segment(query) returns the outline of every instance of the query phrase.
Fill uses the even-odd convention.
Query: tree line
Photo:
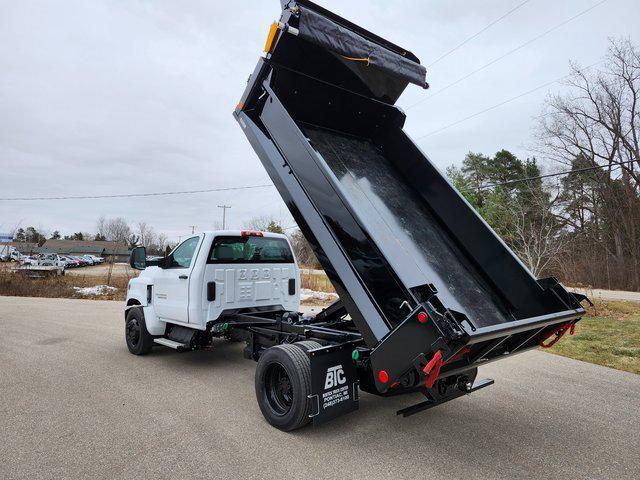
[[[550,162],[551,172],[561,170],[569,173],[543,179],[538,161],[534,158],[522,160],[504,149],[492,156],[469,152],[460,168],[450,167],[447,172],[456,187],[537,276],[555,275],[567,283],[613,289],[640,290],[640,51],[628,40],[612,40],[602,67],[596,70],[583,70],[574,64],[566,93],[548,96],[536,124],[536,151]]]
[[[56,240],[60,239],[82,241],[111,241],[125,245],[129,248],[139,245],[145,246],[150,254],[162,255],[174,246],[167,238],[166,234],[157,232],[153,227],[143,220],[132,225],[124,217],[109,218],[102,216],[97,219],[95,233],[85,232],[77,232],[62,236],[59,230],[55,230],[50,234],[43,230],[32,226],[15,229],[13,236],[14,242],[25,243],[35,243],[41,246],[49,239]]]

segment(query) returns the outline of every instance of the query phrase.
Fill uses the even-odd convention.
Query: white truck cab
[[[176,326],[205,331],[222,316],[244,311],[277,309],[297,312],[299,308],[300,298],[300,275],[290,243],[285,235],[265,232],[226,230],[206,232],[193,235],[182,242],[167,256],[159,260],[146,261],[146,253],[143,247],[138,247],[132,251],[130,264],[135,268],[143,270],[139,276],[129,281],[125,311],[127,343],[130,349],[136,346],[136,335],[164,336],[168,330]],[[156,343],[173,346],[174,341],[156,337]],[[137,324],[128,325],[130,316],[143,317],[136,319]],[[140,333],[141,323],[147,328]],[[138,315],[141,309],[143,316]]]

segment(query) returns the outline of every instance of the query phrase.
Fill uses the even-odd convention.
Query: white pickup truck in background
[[[145,247],[136,247],[131,254],[131,266],[142,270],[141,275],[129,281],[125,311],[125,329],[127,345],[132,354],[147,354],[154,344],[160,344],[179,350],[189,350],[207,343],[215,323],[224,315],[232,315],[236,313],[275,310],[298,311],[300,300],[300,273],[286,235],[264,232],[228,230],[201,233],[186,239],[163,259],[147,261]]]
[[[30,277],[60,276],[65,274],[65,263],[56,253],[47,253],[45,254],[41,254],[36,257],[35,264],[33,259],[26,257],[28,261],[25,260],[18,270],[21,273]]]

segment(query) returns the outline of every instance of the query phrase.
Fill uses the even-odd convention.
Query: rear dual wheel
[[[257,400],[262,413],[266,420],[275,427],[284,431],[289,431],[300,428],[309,423],[312,405],[312,401],[308,397],[311,393],[311,370],[310,361],[306,353],[310,349],[322,347],[319,343],[311,341],[305,341],[294,344],[284,344],[269,348],[261,355],[256,369],[255,384]]]

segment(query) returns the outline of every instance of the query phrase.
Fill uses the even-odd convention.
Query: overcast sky
[[[189,190],[271,183],[260,163],[231,114],[261,53],[269,24],[281,14],[278,0],[232,2],[212,1],[63,0],[59,1],[0,0],[0,197],[91,195]],[[406,129],[414,139],[566,74],[570,59],[586,66],[598,61],[606,51],[608,37],[628,36],[637,44],[640,3],[636,0],[610,0],[441,93],[437,91],[582,11],[600,0],[532,0],[450,55],[428,69],[429,91],[411,85],[398,102],[408,114]],[[0,201],[0,232],[30,225],[63,232],[94,231],[98,216],[123,216],[133,223],[145,220],[174,239],[191,232],[191,225],[210,230],[221,220],[220,204],[233,206],[227,213],[230,227],[240,228],[247,219],[259,215],[272,215],[291,225],[290,218],[274,187],[250,190],[149,198],[67,201]],[[319,4],[414,52],[425,66],[522,2],[518,0],[402,0],[350,1],[324,0]],[[504,147],[524,158],[530,154],[532,121],[549,91],[561,91],[562,85],[551,85],[491,111],[419,140],[420,146],[440,168],[460,163],[468,151],[491,154]]]

